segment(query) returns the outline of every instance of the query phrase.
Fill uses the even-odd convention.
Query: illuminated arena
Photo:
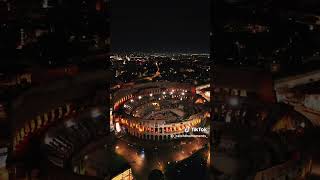
[[[204,121],[209,114],[205,107],[206,100],[201,96],[196,94],[195,87],[187,84],[167,82],[159,82],[155,83],[149,83],[136,85],[124,88],[115,93],[114,98],[114,108],[113,117],[117,132],[124,131],[137,138],[159,141],[169,140],[178,135],[189,134],[188,130],[193,127],[197,127],[205,123]]]

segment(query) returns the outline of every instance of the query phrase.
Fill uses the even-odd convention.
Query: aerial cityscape
[[[5,0],[1,2],[1,38],[0,47],[3,53],[1,64],[1,160],[0,179],[105,179],[116,180],[173,179],[208,178],[209,163],[210,101],[210,68],[208,31],[209,27],[209,8],[205,11],[207,3],[185,2],[183,8],[179,8],[182,2],[175,2],[165,16],[158,14],[166,9],[161,4],[151,4],[147,1],[139,3],[101,0],[91,1],[63,1],[47,0],[17,1]],[[148,18],[141,12],[150,12]],[[198,12],[195,19],[193,12]],[[172,21],[165,21],[169,16]]]
[[[269,0],[265,1],[251,0],[164,0],[158,1],[138,0],[0,0],[0,180],[186,180],[273,180],[277,179],[294,180],[316,180],[320,179],[320,92],[320,2],[316,0]]]
[[[111,28],[112,33],[111,46],[112,54],[110,58],[113,77],[110,86],[111,104],[110,108],[111,114],[111,121],[110,128],[116,139],[115,153],[125,159],[131,168],[133,178],[138,179],[208,179],[209,162],[210,102],[210,68],[209,45],[209,12],[208,1],[199,2],[193,1],[169,1],[169,0],[154,2],[143,0],[135,2],[126,0],[120,0],[111,2],[112,23]]]
[[[108,114],[109,108],[109,82],[112,75],[107,70],[110,65],[109,57],[110,49],[110,34],[109,2],[104,0],[90,1],[71,1],[37,0],[24,1],[0,0],[0,49],[1,53],[0,72],[0,120],[1,124],[0,139],[1,162],[0,163],[0,180],[15,179],[89,179],[74,173],[74,158],[91,142],[106,136],[109,132]]]
[[[319,85],[319,41],[318,37],[319,33],[318,14],[320,5],[315,1],[263,1],[265,2],[238,0],[232,1],[227,0],[212,2],[212,48],[211,57],[214,62],[214,73],[212,98],[213,106],[211,129],[211,147],[211,169],[213,179],[320,179],[319,162],[319,143],[313,138],[319,136]]]
[[[138,179],[147,179],[157,173],[168,179],[178,179],[195,178],[208,179],[209,155],[209,149],[208,145],[209,141],[210,123],[210,108],[209,104],[210,100],[209,54],[179,54],[181,53],[167,54],[133,53],[131,54],[119,54],[111,56],[111,60],[114,71],[115,78],[111,85],[112,105],[111,109],[112,113],[110,128],[114,131],[117,140],[116,153],[125,158],[131,166],[134,177]]]

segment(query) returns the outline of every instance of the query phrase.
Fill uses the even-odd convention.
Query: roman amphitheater
[[[143,139],[158,141],[164,141],[169,140],[178,135],[187,134],[186,129],[193,127],[197,127],[205,123],[205,119],[209,116],[209,111],[205,108],[206,100],[196,93],[195,87],[187,84],[168,82],[158,82],[156,83],[146,83],[123,88],[115,93],[113,99],[113,122],[115,125],[117,131],[124,131],[133,136]]]

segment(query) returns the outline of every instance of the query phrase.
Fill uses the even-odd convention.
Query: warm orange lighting
[[[30,131],[29,125],[28,122],[25,124],[25,131],[27,135]]]
[[[121,173],[116,176],[117,177],[112,178],[112,180],[133,180],[132,171],[131,173],[131,169],[132,168],[128,169]]]
[[[101,9],[101,1],[98,0],[96,3],[96,11],[101,11],[102,7]]]
[[[206,112],[204,116],[206,117],[204,118],[210,118],[210,113],[208,112]]]
[[[200,98],[199,98],[194,102],[197,104],[203,104],[204,102],[204,100]]]

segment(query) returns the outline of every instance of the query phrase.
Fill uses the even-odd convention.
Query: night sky
[[[157,52],[209,52],[209,30],[210,24],[209,20],[210,16],[209,0],[111,0],[111,47],[113,52],[122,52],[129,51],[148,52],[152,51]]]

